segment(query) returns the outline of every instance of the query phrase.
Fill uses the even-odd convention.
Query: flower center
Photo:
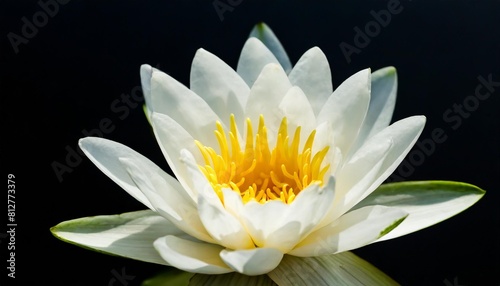
[[[258,130],[254,136],[251,119],[246,119],[247,131],[244,149],[240,146],[234,115],[230,115],[230,132],[226,132],[220,122],[216,123],[215,135],[218,141],[220,149],[220,155],[211,147],[204,146],[200,141],[195,141],[204,159],[205,166],[199,165],[199,167],[210,183],[222,202],[224,203],[222,189],[229,188],[240,194],[245,204],[253,200],[262,203],[272,200],[280,200],[286,203],[291,203],[298,194],[309,185],[314,183],[323,184],[323,178],[330,165],[322,166],[323,161],[329,149],[328,146],[312,155],[312,148],[315,136],[316,130],[311,132],[300,152],[299,148],[301,127],[296,128],[292,138],[288,136],[288,126],[286,116],[282,119],[277,136],[275,147],[270,150],[267,135],[267,129],[264,123],[264,117],[260,115]]]

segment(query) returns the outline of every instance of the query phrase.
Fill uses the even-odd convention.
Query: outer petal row
[[[165,236],[155,241],[154,246],[160,254],[170,265],[183,270],[191,272],[209,274],[221,274],[236,271],[246,275],[258,275],[267,273],[277,267],[284,255],[281,251],[271,248],[259,248],[248,250],[234,250],[224,249],[218,245],[192,241],[173,236]]]
[[[316,256],[336,253],[346,251],[364,246],[374,241],[398,225],[408,215],[405,211],[395,208],[391,208],[379,206],[370,206],[347,213],[332,223],[312,233],[292,250],[289,254],[297,256]]]
[[[207,233],[200,221],[195,204],[190,200],[183,187],[172,177],[163,171],[155,164],[148,159],[131,149],[119,143],[106,139],[95,137],[88,137],[80,140],[80,146],[91,160],[107,175],[121,186],[134,197],[162,215],[173,223],[179,228],[191,235],[201,240],[212,242],[213,240]]]
[[[158,238],[167,235],[175,235],[188,238],[186,235],[167,220],[154,212],[149,210],[145,210],[117,215],[99,216],[81,218],[63,222],[51,228],[51,232],[58,238],[64,241],[97,251],[153,263],[169,265],[158,253],[153,247],[153,242]]]

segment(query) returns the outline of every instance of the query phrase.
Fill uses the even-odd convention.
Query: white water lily
[[[395,238],[429,226],[455,215],[476,202],[483,195],[480,190],[448,191],[444,185],[436,182],[431,190],[425,185],[407,183],[399,188],[378,189],[409,152],[424,128],[425,116],[412,116],[390,124],[395,103],[397,84],[396,70],[391,66],[373,72],[369,69],[361,70],[333,89],[329,64],[323,52],[317,46],[308,50],[293,67],[278,41],[268,27],[260,25],[261,31],[267,39],[265,44],[256,37],[250,37],[243,47],[236,71],[216,56],[203,49],[197,51],[192,64],[189,88],[167,74],[148,65],[142,65],[140,74],[147,107],[147,114],[160,147],[175,176],[171,176],[148,159],[122,144],[101,138],[89,137],[80,140],[80,147],[92,162],[121,187],[149,209],[120,215],[80,219],[62,223],[51,230],[57,237],[75,244],[107,253],[175,267],[193,273],[216,274],[236,272],[248,275],[266,274],[276,269],[286,255],[301,257],[333,255],[383,240]]]

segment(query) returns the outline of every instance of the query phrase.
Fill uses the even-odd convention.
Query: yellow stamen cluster
[[[326,147],[312,155],[312,148],[316,132],[315,129],[311,132],[301,151],[299,151],[300,135],[301,127],[297,127],[291,139],[288,134],[288,126],[286,117],[282,118],[274,149],[270,150],[267,135],[267,129],[262,115],[260,116],[258,130],[254,137],[251,120],[247,119],[247,131],[244,149],[242,149],[237,136],[238,132],[234,116],[230,117],[230,130],[227,134],[220,122],[216,123],[215,133],[220,149],[220,155],[211,147],[205,146],[197,140],[196,143],[205,161],[205,166],[198,166],[208,179],[220,199],[224,203],[222,189],[229,188],[239,193],[245,203],[253,200],[262,203],[272,200],[280,200],[286,203],[291,203],[301,190],[313,183],[323,184],[323,178],[330,165],[322,166],[322,162],[330,148]]]

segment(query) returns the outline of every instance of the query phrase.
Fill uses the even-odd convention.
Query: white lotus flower
[[[408,184],[398,189],[373,193],[397,167],[415,143],[425,125],[425,116],[412,116],[390,124],[395,103],[397,81],[395,68],[389,67],[372,72],[368,69],[362,70],[348,78],[333,90],[329,64],[323,52],[317,47],[308,49],[291,70],[286,55],[270,30],[266,26],[265,35],[278,44],[269,48],[256,37],[250,37],[243,47],[236,71],[216,56],[203,49],[197,51],[192,64],[189,88],[165,73],[146,65],[141,66],[141,77],[149,118],[160,147],[176,178],[168,174],[148,159],[122,144],[101,138],[89,137],[80,140],[80,147],[92,162],[127,192],[146,206],[150,210],[100,218],[100,222],[92,224],[92,231],[81,231],[85,223],[95,219],[77,220],[54,227],[53,232],[57,237],[92,249],[140,260],[172,266],[190,272],[210,274],[237,272],[247,275],[256,275],[268,273],[278,267],[284,256],[308,257],[340,253],[383,240],[398,237],[429,226],[456,214],[476,202],[483,194],[446,191],[434,188],[431,192],[414,192],[420,185]]]

